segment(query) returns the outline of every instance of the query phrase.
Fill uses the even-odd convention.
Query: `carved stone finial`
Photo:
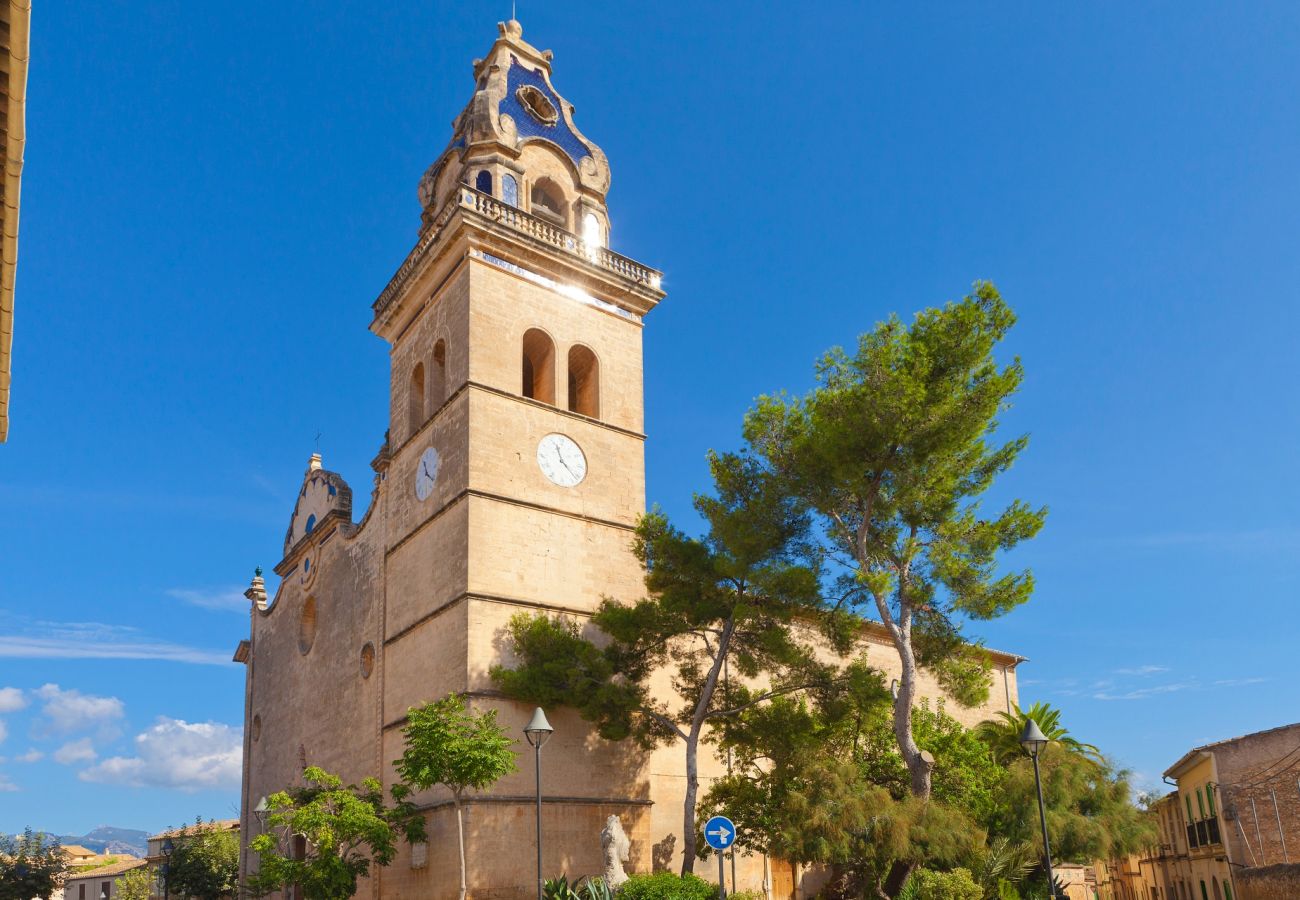
[[[322,467],[322,458],[320,452],[315,452],[310,457],[308,471],[320,470]]]
[[[267,608],[267,594],[261,568],[260,566],[255,569],[255,574],[248,589],[244,592],[244,596],[259,609],[264,610]]]
[[[521,23],[517,20],[513,18],[499,26],[499,33],[517,39],[521,38],[523,30]]]
[[[610,815],[601,834],[601,840],[604,862],[603,879],[610,888],[616,889],[629,880],[623,865],[630,857],[630,842],[617,815]]]

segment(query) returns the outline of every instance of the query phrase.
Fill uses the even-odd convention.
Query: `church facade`
[[[501,722],[521,738],[520,770],[465,806],[470,896],[477,898],[524,898],[535,891],[533,764],[521,731],[532,710],[502,698],[488,675],[492,664],[508,660],[504,628],[515,613],[543,611],[584,618],[607,596],[634,601],[644,595],[641,569],[630,549],[634,524],[645,509],[642,328],[663,295],[660,272],[609,250],[609,165],[602,151],[577,129],[570,104],[551,85],[551,53],[531,46],[515,21],[501,24],[488,57],[474,62],[474,96],[455,121],[451,142],[419,183],[423,225],[417,243],[375,302],[371,330],[391,345],[390,427],[373,465],[375,482],[365,514],[354,522],[352,490],[314,454],[308,466],[275,571],[281,580],[272,603],[258,577],[250,588],[251,630],[235,657],[246,665],[242,834],[258,833],[258,800],[299,781],[304,765],[318,765],[352,782],[373,774],[391,786],[407,708],[458,691],[477,708],[497,708]],[[600,830],[609,815],[618,815],[633,844],[629,872],[681,867],[682,749],[671,745],[649,753],[602,741],[572,710],[547,710],[556,731],[544,749],[543,820],[546,876],[600,872]],[[428,819],[428,844],[403,848],[394,864],[373,874],[357,896],[437,899],[457,896],[458,864],[455,822],[449,795],[435,790],[417,797]],[[737,863],[739,889],[771,885],[773,896],[794,897],[799,873],[781,861],[742,857]],[[1015,702],[1017,656],[994,654],[996,684],[988,708],[958,712],[972,724]],[[870,661],[889,675],[898,662],[885,636],[868,630]],[[721,769],[706,751],[700,760],[705,781]]]

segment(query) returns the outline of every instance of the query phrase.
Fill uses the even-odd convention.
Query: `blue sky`
[[[1152,781],[1191,745],[1296,720],[1295,598],[1299,573],[1297,352],[1300,211],[1299,8],[1293,4],[810,4],[522,3],[525,37],[556,52],[555,83],[613,163],[614,249],[665,270],[668,298],[646,322],[648,497],[681,518],[706,481],[705,450],[736,445],[741,414],[762,391],[807,389],[815,356],[886,317],[959,297],[977,277],[994,280],[1022,318],[1005,350],[1022,356],[1028,377],[1006,428],[1033,434],[1029,450],[996,492],[1052,507],[1045,533],[1011,560],[1036,570],[1039,592],[1028,606],[977,631],[989,644],[1024,654],[1022,698],[1060,704],[1070,727]],[[43,4],[34,13],[10,436],[0,455],[0,689],[0,832],[30,825],[76,834],[103,822],[146,829],[235,812],[243,670],[227,661],[248,626],[242,591],[255,565],[273,566],[317,431],[327,465],[347,477],[363,502],[387,417],[386,345],[367,332],[370,304],[416,238],[418,181],[472,90],[469,62],[487,51],[508,3],[275,3],[247,11],[179,2]]]

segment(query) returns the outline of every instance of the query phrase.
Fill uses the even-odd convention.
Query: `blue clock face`
[[[440,466],[440,456],[435,447],[430,447],[425,450],[417,464],[414,487],[417,498],[421,501],[426,500],[431,494],[436,483]]]

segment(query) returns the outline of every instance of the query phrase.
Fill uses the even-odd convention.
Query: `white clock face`
[[[539,443],[537,451],[537,462],[543,474],[555,484],[565,487],[573,487],[580,483],[587,473],[587,461],[581,449],[571,438],[559,433],[553,433],[545,436]]]
[[[420,457],[415,477],[415,491],[417,498],[421,501],[426,500],[431,494],[437,479],[440,463],[440,458],[437,450],[429,446]]]

